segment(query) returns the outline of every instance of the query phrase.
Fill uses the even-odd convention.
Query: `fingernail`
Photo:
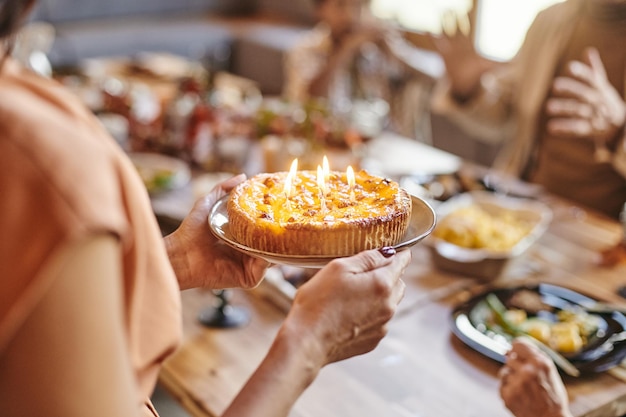
[[[379,250],[382,255],[387,258],[388,258],[396,254],[396,250],[392,247],[384,247]]]

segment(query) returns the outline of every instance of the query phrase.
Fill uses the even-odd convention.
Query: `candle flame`
[[[354,188],[355,184],[355,175],[352,167],[350,166],[348,166],[346,172],[347,181],[350,189],[351,190]]]
[[[317,184],[323,196],[324,195],[326,194],[326,187],[325,183],[323,170],[321,166],[319,164],[317,167]]]
[[[292,163],[290,169],[285,179],[284,189],[284,193],[287,198],[291,197],[293,190],[292,184],[294,182],[297,171],[298,162],[297,158],[292,161]]]
[[[324,176],[324,180],[327,181],[329,180],[330,171],[328,158],[327,158],[325,154],[323,157],[322,166]]]

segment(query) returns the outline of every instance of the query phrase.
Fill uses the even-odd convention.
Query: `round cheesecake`
[[[285,188],[288,172],[259,174],[238,185],[232,192],[227,205],[230,233],[237,242],[254,249],[275,254],[306,256],[349,256],[364,250],[398,244],[408,229],[411,211],[411,197],[396,182],[369,174],[365,171],[355,172],[355,184],[350,186],[344,172],[331,172],[325,180],[325,195],[320,192],[315,171],[298,171],[292,180],[291,193],[286,193]]]

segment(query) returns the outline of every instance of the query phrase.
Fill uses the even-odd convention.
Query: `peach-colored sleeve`
[[[4,133],[0,138],[0,225],[3,234],[0,246],[0,353],[51,283],[45,282],[40,271],[59,249],[70,243],[94,234],[109,233],[119,237],[123,248],[123,282],[129,352],[138,387],[146,404],[156,382],[160,364],[176,347],[181,335],[179,291],[146,190],[131,163],[114,141],[79,101],[54,81],[43,79],[17,68],[10,60],[0,74],[0,130]],[[152,406],[146,405],[145,409],[148,413]]]

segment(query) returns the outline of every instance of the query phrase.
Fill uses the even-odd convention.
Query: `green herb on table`
[[[580,371],[569,361],[559,353],[532,336],[525,332],[519,327],[508,320],[506,316],[506,307],[495,294],[491,293],[485,297],[486,304],[493,313],[495,322],[501,329],[509,335],[515,337],[523,337],[541,349],[545,353],[565,372],[569,375],[577,377],[580,375]]]

